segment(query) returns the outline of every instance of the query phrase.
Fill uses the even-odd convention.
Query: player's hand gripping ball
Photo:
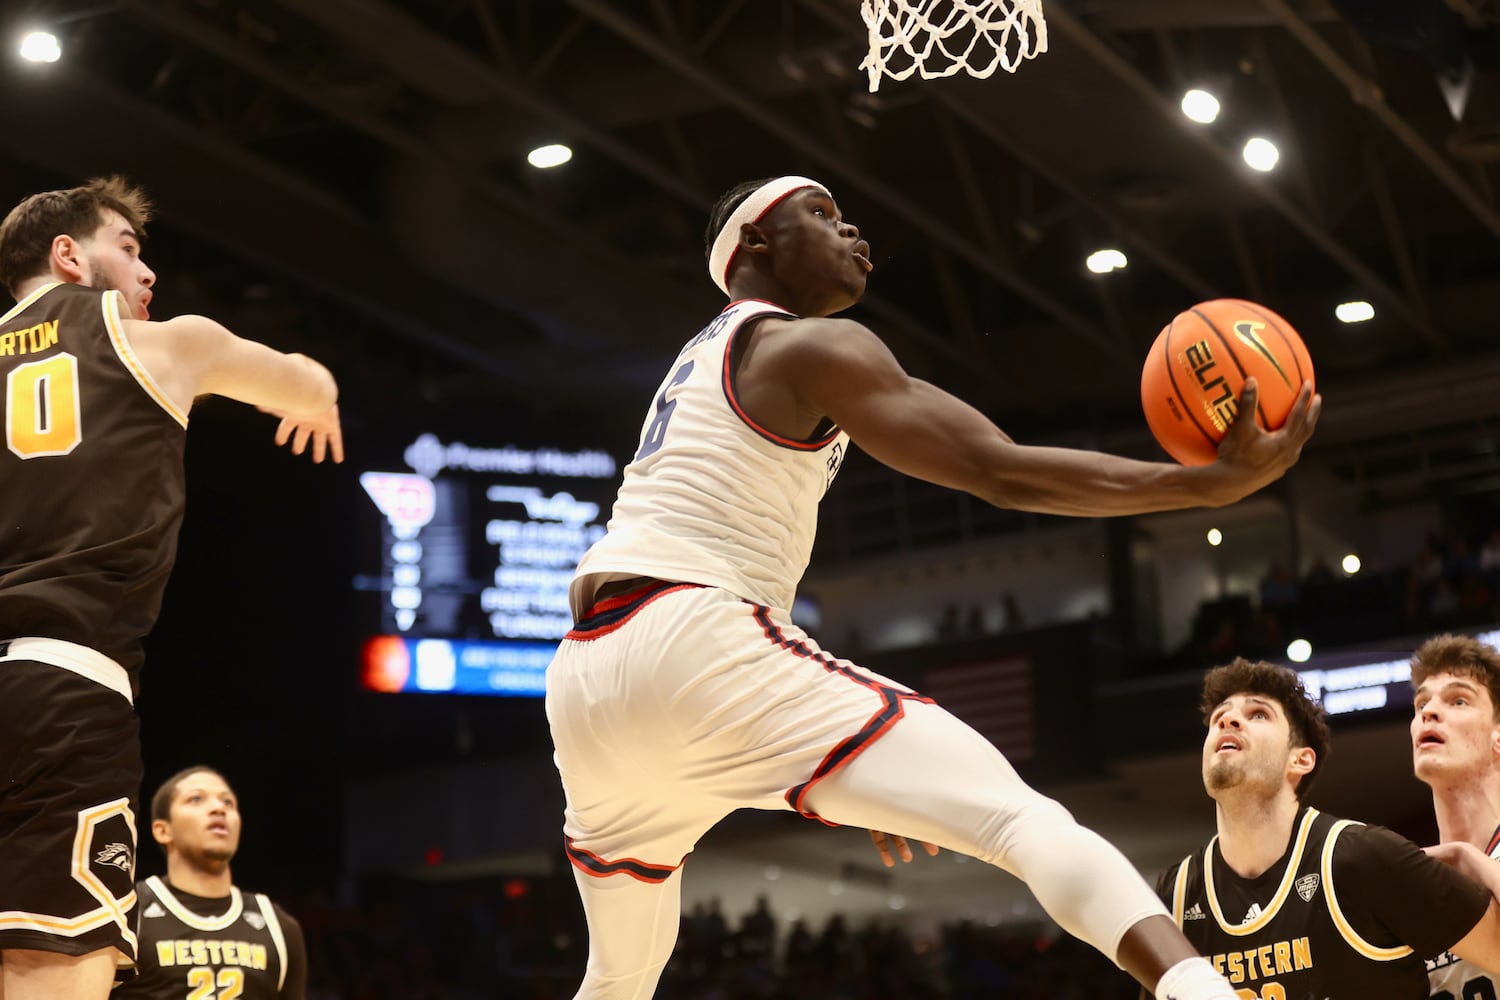
[[[1314,381],[1313,365],[1299,334],[1280,316],[1264,306],[1242,300],[1220,299],[1201,303],[1181,312],[1163,329],[1150,350],[1142,373],[1141,396],[1146,420],[1157,441],[1179,463],[1199,466],[1215,461],[1219,442],[1238,415],[1238,401],[1245,378],[1254,376],[1258,384],[1257,423],[1266,430],[1276,430],[1286,421],[1304,381]]]

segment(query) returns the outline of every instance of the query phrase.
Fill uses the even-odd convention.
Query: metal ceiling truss
[[[1366,289],[1372,297],[1389,308],[1414,329],[1421,333],[1435,350],[1445,353],[1452,346],[1415,304],[1394,289],[1353,252],[1296,205],[1268,179],[1252,176],[1240,166],[1237,158],[1206,133],[1194,128],[1170,99],[1161,93],[1157,85],[1075,17],[1066,6],[1054,1],[1048,8],[1048,24],[1063,34],[1083,52],[1136,93],[1165,120],[1170,121],[1219,164],[1224,175],[1255,194]]]

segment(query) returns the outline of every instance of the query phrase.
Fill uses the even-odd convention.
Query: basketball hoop
[[[877,92],[882,75],[901,81],[918,72],[925,79],[950,76],[962,69],[977,78],[987,78],[999,67],[1013,73],[1022,62],[1047,50],[1047,34],[1041,0],[862,0],[861,13],[869,32],[870,50],[860,67],[868,72],[870,93]]]

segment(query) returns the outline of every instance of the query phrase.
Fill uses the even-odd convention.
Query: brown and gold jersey
[[[142,639],[154,625],[174,558],[185,498],[183,463],[186,416],[162,393],[138,361],[123,334],[118,293],[56,283],[37,290],[0,318],[0,385],[5,446],[0,449],[0,640],[26,636],[65,640],[95,649],[124,666],[137,689]]]
[[[229,897],[216,899],[188,894],[155,876],[138,883],[138,921],[139,955],[135,977],[116,987],[111,1000],[229,1000],[304,1000],[306,978],[306,947],[299,923],[264,895],[244,893],[232,887]]]
[[[1489,902],[1489,893],[1389,830],[1335,818],[1306,807],[1300,812],[1284,856],[1260,877],[1242,879],[1224,861],[1216,840],[1162,875],[1156,888],[1189,941],[1247,998],[1263,1000],[1354,1000],[1358,998],[1427,998],[1429,985],[1424,957],[1444,951],[1468,933],[1483,917]]]

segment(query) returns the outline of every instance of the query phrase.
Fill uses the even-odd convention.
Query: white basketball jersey
[[[1446,952],[1437,957],[1427,959],[1430,997],[1445,1000],[1470,1000],[1475,997],[1484,1000],[1496,996],[1496,987],[1500,985],[1500,975],[1494,975],[1450,952]],[[1492,858],[1500,860],[1500,828],[1491,837],[1488,854]]]
[[[575,620],[587,610],[599,585],[609,579],[639,576],[709,585],[774,608],[789,610],[798,583],[809,561],[816,528],[817,507],[843,460],[849,437],[836,427],[808,442],[786,439],[756,424],[738,402],[732,361],[735,338],[747,322],[766,315],[792,316],[780,307],[754,299],[732,303],[684,346],[658,391],[646,419],[635,458],[627,465],[606,533],[580,561],[569,595]]]

